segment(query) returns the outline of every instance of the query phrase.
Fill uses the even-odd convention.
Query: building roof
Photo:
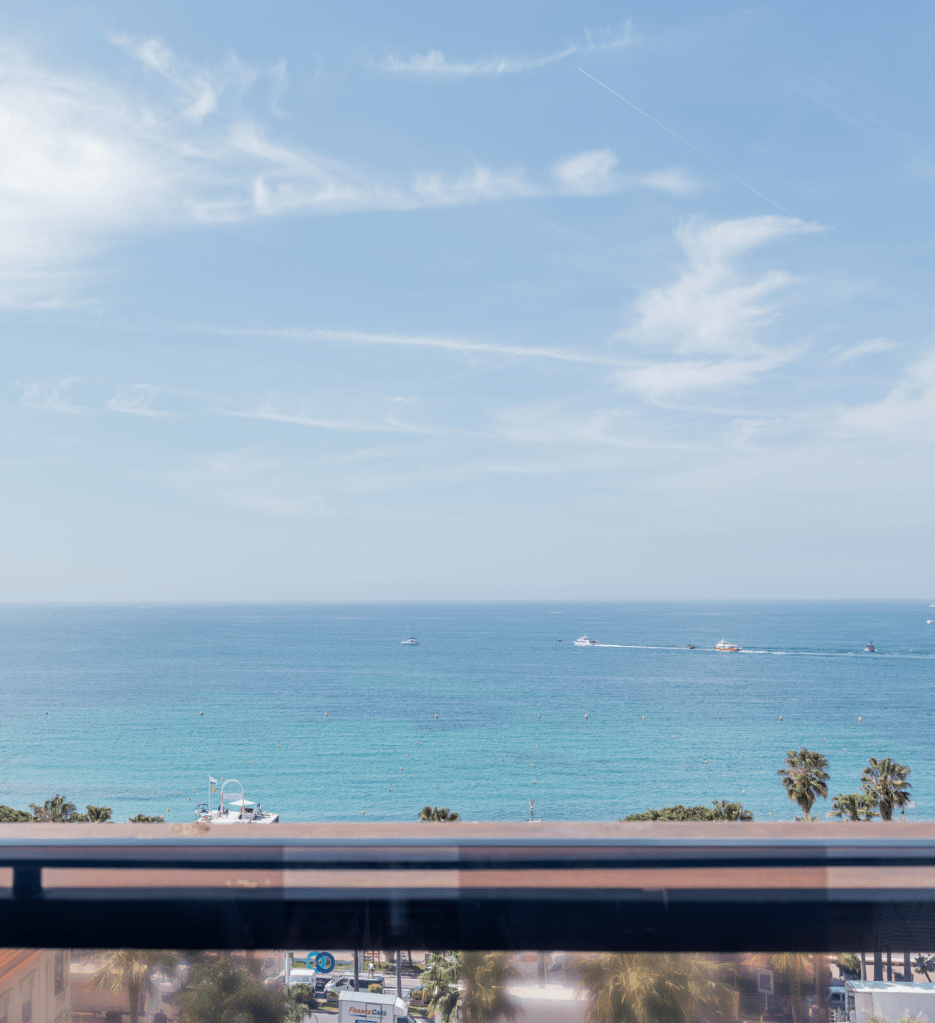
[[[0,984],[11,973],[17,968],[25,963],[34,956],[38,956],[41,950],[28,948],[0,948]]]

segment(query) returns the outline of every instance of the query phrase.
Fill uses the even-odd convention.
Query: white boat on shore
[[[742,648],[738,645],[722,639],[719,643],[715,644],[714,649],[719,652],[740,652]]]
[[[575,646],[594,646],[598,645],[597,641],[591,638],[586,634],[573,641]]]
[[[254,803],[245,799],[243,784],[234,779],[229,779],[222,784],[220,794],[220,802],[217,808],[212,811],[208,803],[199,803],[196,810],[198,822],[216,825],[255,824],[273,824],[279,822],[279,815],[264,811],[259,803]],[[228,798],[226,802],[224,790],[229,783],[240,787],[239,798]],[[216,781],[209,776],[209,791],[214,791],[213,786]]]

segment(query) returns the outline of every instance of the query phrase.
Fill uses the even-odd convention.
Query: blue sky
[[[3,483],[0,600],[206,600],[922,596],[932,591],[935,392],[932,269],[935,146],[932,142],[931,8],[910,2],[894,14],[866,4],[581,4],[379,5],[36,3],[0,14],[0,469]]]

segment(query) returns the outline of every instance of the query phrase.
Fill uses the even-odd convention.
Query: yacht
[[[868,643],[865,647],[865,651],[871,653],[875,652],[875,647],[872,642],[868,642]]]
[[[401,642],[401,645],[419,645],[418,639],[412,636],[411,627],[411,623],[404,638]]]
[[[594,646],[598,645],[597,641],[591,638],[586,634],[574,641],[574,645],[579,646]]]
[[[740,646],[723,639],[713,647],[715,650],[721,652],[738,652],[742,649]]]
[[[198,823],[217,825],[250,824],[273,824],[279,822],[279,815],[263,810],[261,804],[245,800],[243,785],[235,779],[229,779],[221,785],[220,802],[217,808],[212,810],[208,803],[199,803],[196,809]],[[229,783],[240,787],[239,798],[228,798],[226,803],[224,789]]]

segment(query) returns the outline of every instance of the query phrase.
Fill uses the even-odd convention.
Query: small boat
[[[931,625],[931,624],[935,624],[935,620],[929,619],[930,620],[926,620],[926,624]]]
[[[574,645],[579,646],[594,646],[598,645],[596,640],[591,638],[586,634],[585,634],[574,641]]]
[[[696,649],[696,646],[691,644],[686,644],[686,648],[691,650]]]
[[[740,646],[722,639],[721,641],[714,646],[714,649],[719,652],[738,652],[742,649]]]
[[[871,653],[875,652],[875,647],[872,642],[868,642],[868,643],[865,647],[865,651]]]
[[[245,800],[243,785],[235,779],[229,779],[221,785],[220,802],[216,810],[211,810],[207,803],[199,803],[196,809],[198,823],[217,825],[253,824],[273,824],[279,822],[279,815],[263,811],[261,804]],[[226,805],[224,790],[229,783],[240,787],[239,798],[228,798]]]
[[[401,645],[419,645],[418,639],[412,636],[411,627],[411,622],[404,638],[401,642]]]

